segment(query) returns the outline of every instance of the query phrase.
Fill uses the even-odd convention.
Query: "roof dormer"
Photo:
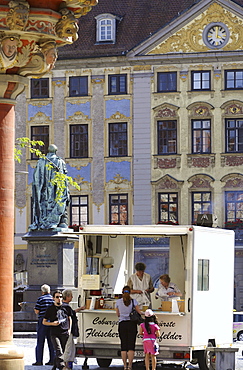
[[[116,41],[116,22],[121,20],[121,18],[117,16],[113,15],[109,13],[105,13],[99,15],[95,17],[97,23],[96,24],[96,42],[99,43],[115,43]]]

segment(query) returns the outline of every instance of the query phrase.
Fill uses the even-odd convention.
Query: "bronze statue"
[[[57,192],[57,186],[52,184],[51,181],[54,177],[56,172],[67,174],[66,164],[63,159],[62,159],[56,155],[57,147],[53,144],[51,144],[48,149],[48,153],[46,157],[39,159],[33,176],[32,190],[33,206],[33,222],[29,227],[29,231],[38,230],[62,229],[68,227],[67,222],[67,207],[69,203],[69,192],[67,183],[60,199],[56,200]]]

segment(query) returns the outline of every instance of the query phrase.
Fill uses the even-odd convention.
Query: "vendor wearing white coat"
[[[138,262],[135,266],[136,273],[132,274],[129,279],[127,283],[131,290],[131,297],[137,301],[140,309],[142,309],[144,305],[145,306],[150,307],[151,305],[151,300],[150,295],[154,290],[154,289],[151,277],[148,273],[145,273],[146,266],[143,262]]]
[[[166,301],[167,301],[170,299],[168,298],[179,297],[183,296],[179,288],[175,284],[170,281],[170,278],[168,274],[165,274],[160,276],[160,280],[157,293],[156,294],[156,298],[161,298],[161,300]]]

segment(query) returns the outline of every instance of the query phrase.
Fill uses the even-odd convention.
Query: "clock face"
[[[229,32],[227,26],[222,23],[218,22],[220,23],[212,23],[205,27],[203,34],[203,38],[204,42],[208,47],[213,49],[217,48],[221,48],[225,46],[228,41],[229,37]]]

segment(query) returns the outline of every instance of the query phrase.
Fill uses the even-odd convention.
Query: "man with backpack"
[[[56,290],[53,294],[54,303],[50,306],[47,309],[43,319],[43,325],[50,326],[51,338],[55,352],[56,356],[54,359],[54,365],[52,370],[56,370],[57,369],[62,370],[66,367],[63,359],[63,355],[67,341],[69,337],[71,325],[71,314],[72,314],[70,306],[64,306],[62,303],[62,294],[60,290]]]

